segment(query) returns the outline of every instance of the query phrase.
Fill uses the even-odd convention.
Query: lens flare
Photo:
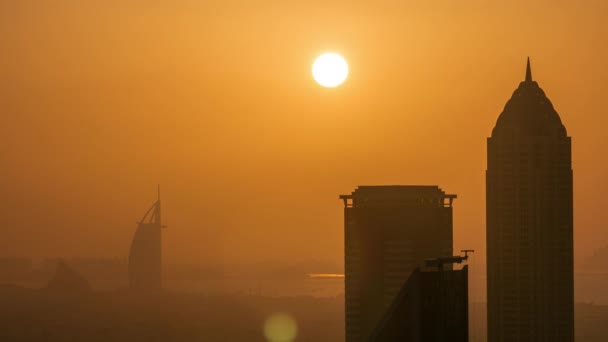
[[[289,315],[285,313],[275,313],[267,318],[264,324],[264,332],[266,339],[270,342],[291,342],[295,340],[297,333],[297,324],[295,320]]]

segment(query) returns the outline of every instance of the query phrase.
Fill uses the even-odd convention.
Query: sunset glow
[[[0,292],[0,341],[207,341],[276,341],[358,342],[369,338],[376,326],[403,328],[458,326],[471,342],[535,341],[576,342],[608,341],[608,220],[604,196],[608,191],[608,63],[608,1],[395,1],[281,1],[237,0],[215,1],[77,1],[20,0],[0,2],[0,171],[1,187]],[[408,317],[390,320],[390,313],[407,312]]]

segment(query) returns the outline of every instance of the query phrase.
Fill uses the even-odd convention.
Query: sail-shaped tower
[[[129,286],[134,289],[147,290],[153,290],[162,288],[162,246],[161,231],[164,226],[161,223],[161,211],[160,190],[156,202],[150,207],[138,224],[137,229],[133,238],[130,250],[128,265],[129,281]]]

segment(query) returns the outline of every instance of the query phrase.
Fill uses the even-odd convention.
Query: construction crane
[[[459,264],[469,259],[469,254],[475,251],[471,249],[466,250],[461,250],[464,254],[464,256],[456,256],[442,257],[435,259],[426,259],[424,264],[428,267],[437,267],[438,271],[443,271],[443,264],[452,264],[457,263]]]

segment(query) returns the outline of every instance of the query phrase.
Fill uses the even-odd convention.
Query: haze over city
[[[391,1],[189,1],[63,1],[25,0],[0,2],[0,175],[2,187],[0,258],[127,258],[137,222],[157,197],[157,183],[161,190],[163,219],[162,256],[164,265],[192,265],[228,275],[248,270],[252,273],[293,271],[297,274],[333,274],[331,284],[318,285],[341,300],[345,253],[344,204],[337,197],[363,185],[439,185],[445,192],[458,194],[453,206],[453,251],[475,249],[469,261],[469,299],[476,304],[486,301],[486,195],[487,141],[504,106],[525,76],[526,58],[530,57],[534,79],[547,94],[572,140],[575,301],[608,305],[607,278],[608,238],[603,196],[608,190],[608,146],[605,95],[608,91],[606,1]],[[327,52],[339,54],[349,66],[342,84],[327,89],[310,72],[316,58]],[[250,279],[239,291],[274,292],[264,280]],[[311,295],[310,289],[291,284],[277,292],[287,296]],[[581,276],[590,272],[600,273],[600,279]]]

